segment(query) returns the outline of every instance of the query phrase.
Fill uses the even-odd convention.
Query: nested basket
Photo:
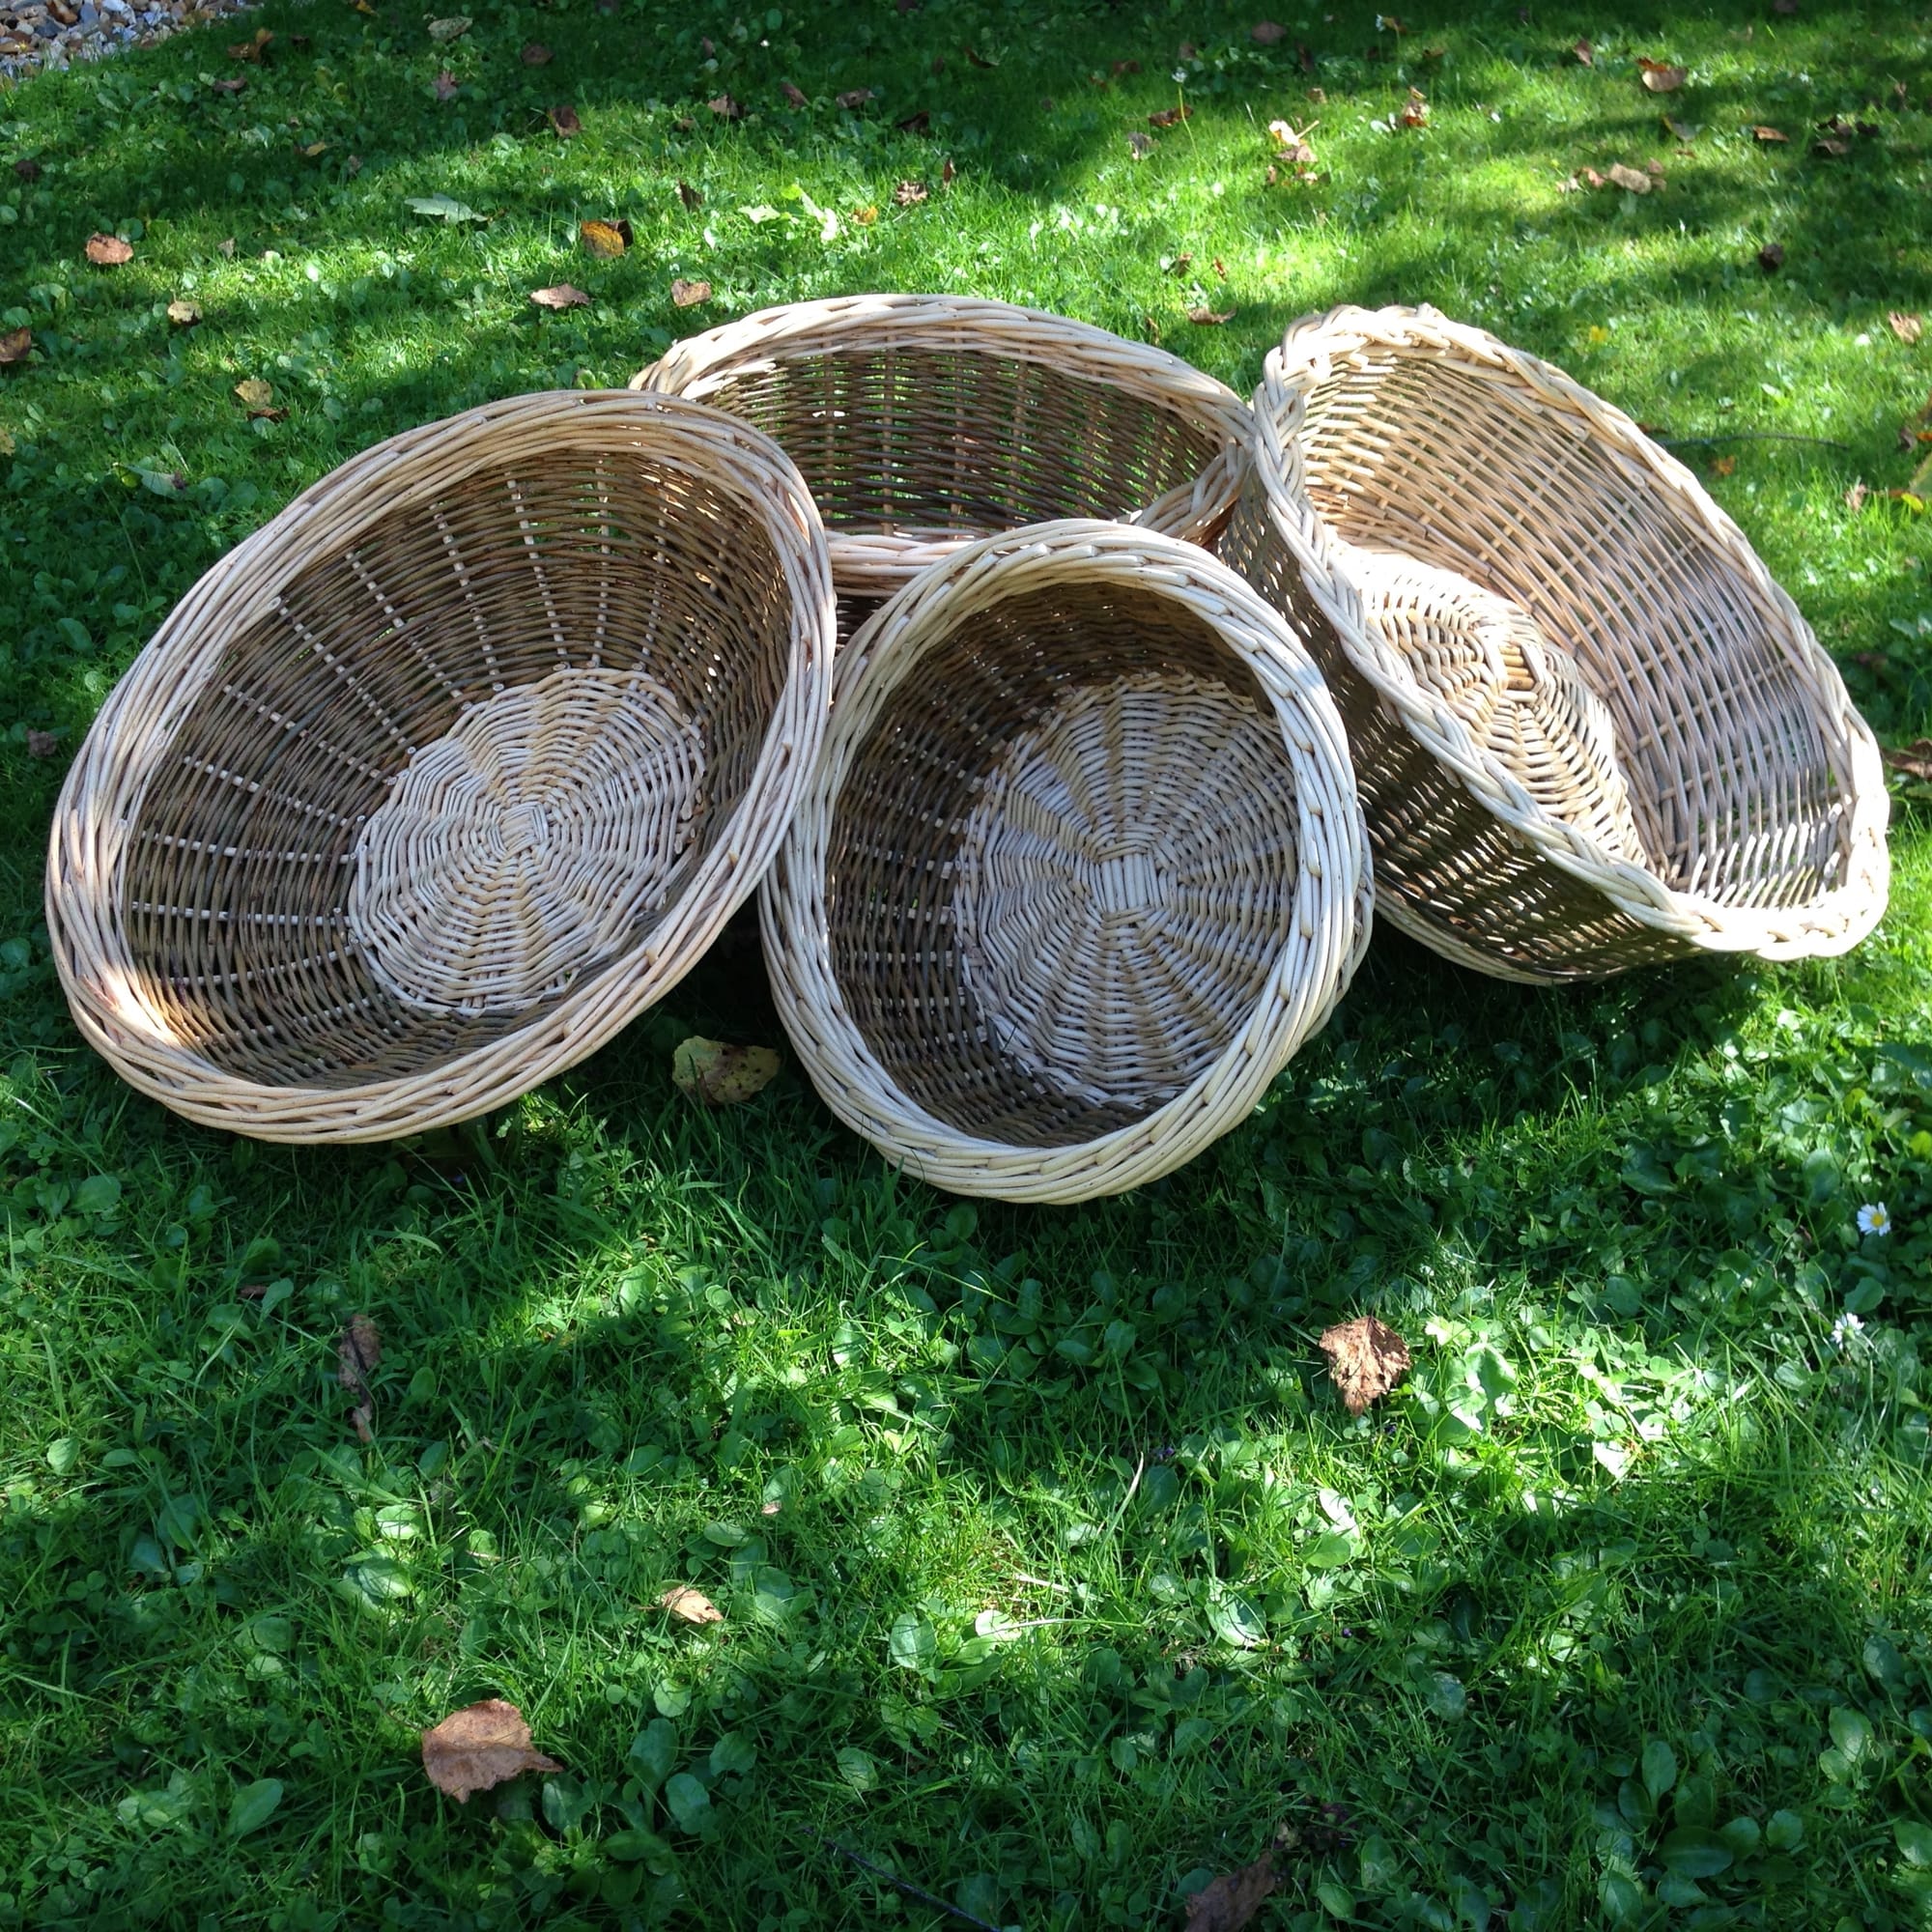
[[[834,1112],[910,1171],[953,1192],[1061,1203],[1122,1190],[1167,1174],[1241,1120],[1344,991],[1369,934],[1369,855],[1340,721],[1318,671],[1288,626],[1241,580],[1190,544],[1116,524],[1072,520],[982,539],[884,605],[841,652],[826,748],[759,902],[775,999],[797,1053]]]
[[[212,569],[176,609],[104,704],[67,781],[53,826],[46,898],[60,974],[81,1032],[130,1083],[194,1120],[274,1141],[376,1140],[467,1118],[507,1100],[594,1050],[686,971],[757,882],[786,825],[823,734],[833,648],[833,599],[821,524],[796,470],[768,440],[731,418],[681,400],[617,394],[542,394],[491,405],[383,442],[325,478]]]
[[[952,296],[876,294],[779,306],[678,343],[631,386],[705,401],[750,420],[786,449],[809,482],[829,529],[834,574],[841,597],[884,598],[976,536],[1068,516],[1119,519],[1205,544],[1220,532],[1236,499],[1247,429],[1245,403],[1229,388],[1176,356],[1065,318],[987,299]]]
[[[1550,366],[1429,310],[1344,308],[1295,324],[1267,361],[1254,408],[1254,464],[1221,553],[1303,628],[1343,710],[1375,848],[1378,906],[1395,924],[1455,960],[1509,980],[1594,977],[1710,950],[1785,958],[1844,952],[1871,929],[1885,906],[1887,802],[1878,752],[1830,659],[1737,529],[1689,473],[1623,414]]]

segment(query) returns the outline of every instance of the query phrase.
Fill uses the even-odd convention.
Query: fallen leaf
[[[870,227],[876,223],[878,213],[876,205],[867,204],[853,210],[851,217],[855,223],[862,227]]]
[[[788,79],[781,83],[781,90],[790,106],[797,110],[808,106],[808,97]]]
[[[236,251],[236,238],[230,237],[217,243],[217,252],[227,259],[233,259]]]
[[[1287,32],[1285,27],[1270,20],[1264,20],[1253,26],[1250,31],[1250,38],[1257,45],[1267,46],[1276,44],[1286,38]]]
[[[1141,72],[1141,63],[1134,59],[1116,60],[1112,65],[1110,71],[1115,78],[1124,74]]]
[[[1756,258],[1761,270],[1768,274],[1776,272],[1783,266],[1786,256],[1784,247],[1776,242],[1769,242],[1759,249]]]
[[[734,121],[742,116],[743,109],[727,92],[706,101],[705,106],[716,116],[728,121]]]
[[[439,1790],[464,1804],[475,1792],[491,1789],[526,1772],[560,1773],[562,1765],[530,1747],[530,1729],[516,1705],[492,1697],[458,1711],[422,1734],[421,1748],[425,1772]]]
[[[367,1379],[381,1360],[381,1340],[375,1324],[365,1314],[354,1314],[337,1344],[339,1386],[358,1399],[351,1417],[359,1439],[366,1444],[374,1441],[372,1429],[374,1398]],[[268,390],[268,385],[255,378],[242,386]]]
[[[272,403],[274,394],[271,384],[260,378],[247,378],[236,385],[233,392],[243,405],[252,411],[270,407]]]
[[[724,1622],[723,1614],[703,1593],[689,1585],[679,1585],[666,1590],[657,1600],[658,1605],[684,1621],[699,1626]]]
[[[1667,93],[1676,91],[1683,86],[1688,76],[1688,71],[1683,68],[1639,57],[1638,62],[1642,86],[1654,93]]]
[[[681,309],[702,304],[710,299],[713,286],[707,281],[677,278],[671,283],[671,295],[674,305]]]
[[[1398,118],[1398,125],[1409,128],[1419,128],[1427,126],[1429,110],[1425,96],[1418,90],[1412,87],[1408,90],[1408,99]]]
[[[433,42],[443,43],[455,41],[468,33],[473,23],[469,16],[449,16],[431,20],[428,24],[428,33]]]
[[[919,109],[895,124],[899,130],[923,136],[929,133],[931,117],[928,110]],[[1044,104],[1050,112],[1051,101]]]
[[[702,58],[706,60],[714,59],[717,51],[715,43],[708,36],[699,38],[699,51]]]
[[[1932,738],[1921,738],[1909,745],[1883,748],[1883,756],[1886,764],[1919,781],[1932,783]]]
[[[41,179],[43,171],[40,162],[30,158],[23,158],[15,161],[13,167],[16,176],[22,183],[33,184]]]
[[[1329,1374],[1342,1395],[1345,1406],[1350,1415],[1361,1415],[1375,1400],[1392,1390],[1411,1366],[1410,1351],[1401,1336],[1374,1317],[1363,1317],[1331,1327],[1320,1337],[1319,1346],[1329,1358]]]
[[[1571,49],[1574,58],[1580,64],[1587,66],[1594,66],[1594,52],[1591,43],[1586,39],[1579,39]]]
[[[692,132],[696,125],[694,120],[689,116],[679,116],[674,119],[672,126],[675,131],[682,133],[688,133]]]
[[[226,50],[229,57],[233,60],[263,64],[268,58],[268,50],[275,37],[268,29],[258,29],[251,41],[228,45]]]
[[[548,122],[560,139],[572,138],[582,131],[581,120],[575,108],[568,103],[558,103],[548,110]]]
[[[527,67],[539,67],[549,64],[554,57],[552,51],[547,45],[537,43],[526,43],[522,50],[521,59],[523,64]]]
[[[1679,141],[1686,144],[1692,142],[1701,129],[1701,124],[1691,124],[1666,115],[1662,118],[1662,123],[1666,131]]]
[[[123,239],[97,233],[89,238],[84,247],[86,258],[97,266],[111,267],[124,265],[132,258],[134,251],[132,245]]]
[[[1250,1922],[1278,1886],[1271,1850],[1247,1866],[1217,1878],[1189,1899],[1184,1932],[1238,1932]]]
[[[406,198],[406,206],[417,213],[450,222],[470,222],[485,223],[490,218],[448,195],[438,194]]]
[[[835,104],[841,109],[855,111],[875,98],[875,91],[868,87],[861,87],[842,92],[835,97]]]
[[[29,327],[21,327],[10,332],[0,333],[0,366],[24,361],[32,349],[32,335]]]
[[[202,311],[198,303],[188,298],[176,298],[167,304],[166,315],[169,322],[177,327],[191,327],[202,320]]]
[[[1915,346],[1921,338],[1923,327],[1922,318],[1918,314],[1893,311],[1888,314],[1888,324],[1893,333],[1904,345]]]
[[[1212,270],[1217,278],[1225,281],[1228,277],[1228,272],[1222,260],[1217,257],[1212,260],[1211,265]]]
[[[215,80],[211,84],[213,92],[231,95],[238,95],[246,89],[247,83],[246,76],[237,76]]]
[[[1151,126],[1165,128],[1179,125],[1191,117],[1191,110],[1184,102],[1171,107],[1150,113],[1148,119]]]
[[[940,180],[942,187],[949,187],[956,177],[956,169],[952,159],[949,156],[943,160]]]
[[[1737,458],[1732,455],[1724,455],[1714,458],[1711,466],[1714,475],[1722,478],[1733,474],[1737,466]]]
[[[1156,150],[1157,144],[1151,136],[1139,130],[1132,130],[1127,134],[1126,139],[1131,156],[1137,160],[1142,159]]]
[[[1605,178],[1591,168],[1585,167],[1580,171],[1583,184],[1591,189],[1599,189],[1605,185]]]
[[[987,70],[995,69],[1001,64],[998,60],[984,56],[969,45],[966,49],[968,59],[974,66]]]
[[[1842,157],[1850,152],[1850,143],[1846,140],[1822,136],[1812,142],[1811,151],[1813,155],[1823,157]]]
[[[1399,37],[1406,36],[1409,29],[1397,16],[1377,14],[1376,25],[1378,33],[1384,31]]]
[[[1760,124],[1751,127],[1750,132],[1754,140],[1762,145],[1780,144],[1788,144],[1789,136],[1775,127]]]
[[[1315,123],[1307,130],[1297,130],[1289,121],[1278,119],[1268,123],[1267,131],[1278,147],[1278,157],[1298,166],[1313,165],[1315,155],[1309,141]]]
[[[1634,194],[1647,194],[1654,185],[1652,178],[1645,172],[1631,168],[1621,163],[1615,163],[1607,170],[1607,181]]]
[[[318,157],[328,150],[329,144],[322,140],[298,147],[298,152],[301,158],[313,159]]]
[[[778,1052],[767,1047],[731,1045],[693,1036],[679,1044],[673,1055],[672,1073],[673,1083],[689,1096],[713,1106],[746,1101],[762,1090],[777,1074],[780,1065]]]
[[[1861,512],[1869,495],[1869,488],[1861,479],[1858,479],[1847,491],[1844,498],[1847,508],[1855,514]]]
[[[701,206],[703,198],[700,192],[680,179],[676,185],[677,193],[682,204],[687,210],[694,210]]]
[[[1231,319],[1236,311],[1215,311],[1201,306],[1187,310],[1187,320],[1197,326],[1219,326]]]
[[[1192,254],[1182,254],[1174,258],[1168,265],[1168,271],[1175,274],[1182,274],[1191,267],[1193,259]]]
[[[533,303],[553,311],[559,311],[590,304],[590,295],[567,283],[532,291],[529,298]]]
[[[46,730],[30,728],[26,735],[26,750],[30,757],[43,760],[54,756],[58,749],[57,734]]]
[[[928,191],[921,182],[905,180],[898,183],[894,189],[893,198],[896,206],[905,207],[921,204],[928,199]]]
[[[622,257],[632,241],[632,230],[627,220],[612,222],[600,219],[585,219],[580,223],[580,237],[584,246],[594,255],[604,258]]]
[[[459,91],[459,84],[452,71],[445,70],[438,72],[433,81],[433,89],[436,99],[440,101],[446,101],[455,98]]]

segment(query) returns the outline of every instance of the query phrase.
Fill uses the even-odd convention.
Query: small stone
[[[50,41],[57,38],[60,30],[57,24],[50,19],[43,18],[35,25],[35,31],[40,38]]]
[[[92,29],[98,25],[99,18],[99,13],[96,7],[85,0],[78,14],[78,24],[83,29]]]

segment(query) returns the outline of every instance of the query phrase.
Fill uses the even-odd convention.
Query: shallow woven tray
[[[1874,925],[1887,900],[1886,805],[1880,755],[1832,663],[1743,537],[1689,472],[1620,412],[1548,365],[1427,309],[1340,310],[1291,327],[1255,394],[1255,463],[1220,552],[1302,626],[1345,716],[1375,847],[1378,906],[1393,923],[1453,959],[1510,980],[1593,977],[1709,950],[1787,958],[1844,952]]]
[[[975,536],[1061,517],[1117,518],[1206,544],[1219,532],[1236,499],[1247,407],[1232,390],[1173,355],[1047,313],[968,297],[875,294],[775,307],[682,342],[636,378],[631,386],[705,401],[745,417],[778,440],[806,475],[829,530],[835,578],[841,594],[883,598]]]
[[[81,1032],[131,1084],[196,1121],[276,1141],[376,1140],[465,1119],[500,1104],[595,1050],[687,970],[755,884],[781,836],[820,741],[829,696],[835,610],[821,525],[797,472],[771,442],[731,418],[678,400],[617,394],[541,394],[485,407],[376,445],[302,495],[208,573],[177,608],[105,702],[66,782],[54,823],[45,898],[60,974]]]
[[[1357,964],[1370,925],[1368,850],[1340,722],[1316,668],[1284,622],[1241,581],[1192,545],[1119,525],[1074,520],[996,536],[964,549],[877,611],[841,653],[827,746],[759,901],[774,995],[792,1044],[835,1113],[910,1171],[953,1192],[1059,1203],[1122,1190],[1168,1173],[1245,1118],[1300,1043],[1322,1025]]]

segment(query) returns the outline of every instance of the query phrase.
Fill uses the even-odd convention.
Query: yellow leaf
[[[704,1594],[690,1585],[679,1585],[666,1590],[657,1601],[659,1605],[684,1621],[700,1626],[724,1622],[723,1614]]]
[[[710,1105],[735,1104],[752,1098],[775,1078],[781,1063],[777,1052],[767,1047],[730,1045],[694,1036],[679,1044],[673,1055],[672,1075],[674,1084],[689,1096]]]
[[[250,410],[267,409],[273,404],[274,391],[271,384],[260,378],[249,378],[235,385],[234,394]]]
[[[584,244],[593,254],[607,258],[620,257],[625,253],[628,243],[627,224],[618,224],[597,219],[586,219],[581,223],[580,234]]]

